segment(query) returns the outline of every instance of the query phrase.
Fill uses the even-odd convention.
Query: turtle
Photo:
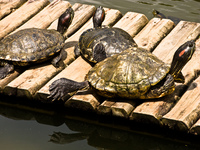
[[[6,77],[9,73],[13,71],[15,67],[13,66],[20,66],[18,67],[30,65],[37,63],[43,62],[47,60],[52,59],[52,63],[55,67],[59,67],[58,63],[61,59],[62,57],[60,52],[64,44],[65,39],[63,35],[66,31],[70,25],[73,19],[74,13],[73,9],[70,6],[59,18],[57,30],[52,29],[48,29],[30,28],[20,30],[12,34],[7,36],[3,39],[0,42],[0,79],[2,79]]]
[[[107,98],[111,98],[134,99],[157,99],[164,96],[171,94],[175,89],[175,82],[184,83],[185,79],[181,71],[185,65],[191,58],[195,50],[195,40],[190,40],[181,45],[176,51],[173,58],[171,65],[165,63],[157,57],[150,52],[145,49],[137,47],[132,47],[125,50],[120,53],[107,58],[100,62],[90,69],[85,78],[85,81],[81,82],[77,82],[66,78],[61,78],[55,81],[50,85],[49,89],[50,93],[49,98],[52,98],[53,100],[60,99],[64,100],[64,97],[69,93],[75,92],[79,90],[91,88],[95,91],[100,95]]]
[[[164,18],[172,20],[176,26],[181,20],[182,19],[172,16],[166,16],[158,11],[154,9],[153,8],[152,15],[153,13],[154,17],[157,17],[163,19]]]
[[[82,33],[79,39],[78,45],[76,46],[74,51],[76,57],[80,56],[81,53],[83,57],[84,58],[90,62],[94,63],[94,64],[99,62],[103,60],[108,57],[112,56],[121,52],[129,47],[133,47],[137,45],[129,33],[120,28],[115,27],[103,26],[102,27],[102,23],[104,20],[105,16],[105,12],[102,6],[99,6],[96,10],[93,16],[93,25],[94,27],[87,30]]]

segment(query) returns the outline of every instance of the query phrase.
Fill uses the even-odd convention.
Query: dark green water
[[[37,111],[29,110],[26,108],[30,108],[30,105],[21,109],[17,103],[11,106],[4,103],[0,102],[0,144],[2,150],[80,150],[105,150],[153,150],[200,150],[200,145],[197,139],[195,141],[185,137],[181,135],[183,137],[173,136],[169,133],[164,132],[159,129],[156,132],[155,128],[152,133],[148,132],[144,132],[144,130],[130,122],[126,124],[122,121],[106,121],[101,119],[94,115],[90,118],[85,117],[81,117],[77,118],[79,116],[66,113],[65,118],[51,109],[42,113]],[[8,98],[5,96],[4,100]],[[12,99],[15,100],[20,100],[18,99]],[[121,124],[120,127],[117,125]]]
[[[200,22],[200,0],[78,0],[80,1],[74,0],[70,0],[68,1],[72,4],[79,2],[77,3],[89,4],[93,5],[98,6],[100,5],[104,7],[111,8],[119,10],[124,14],[129,11],[136,12],[144,14],[150,19],[153,17],[152,12],[153,8],[163,13],[167,16],[174,16],[182,19],[187,21]]]
[[[46,115],[26,110],[23,110],[5,106],[6,105],[0,105],[0,144],[2,150],[45,150],[76,150],[111,149],[122,150],[120,149],[153,150],[167,150],[171,149],[182,150],[196,150],[200,149],[198,145],[185,141],[173,140],[173,138],[165,138],[166,135],[161,136],[155,136],[134,132],[129,132],[119,129],[110,128],[71,119],[63,119],[58,116]],[[109,0],[70,0],[71,4],[77,3],[91,4],[97,6],[101,5],[105,7],[121,10],[120,11],[124,14],[129,11],[137,12],[145,14],[150,20],[152,17],[152,9],[156,9],[168,16],[173,16],[181,18],[188,21],[200,22],[200,0],[169,0],[171,1],[163,0]],[[0,95],[0,99],[4,101],[8,99]]]

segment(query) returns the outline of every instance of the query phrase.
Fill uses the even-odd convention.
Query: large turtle
[[[166,16],[162,13],[154,9],[153,9],[152,13],[154,16],[155,17],[163,19],[164,18],[172,20],[176,26],[181,20],[182,19],[172,16]]]
[[[24,29],[17,32],[11,35],[9,35],[2,40],[0,42],[0,66],[4,66],[0,68],[0,79],[1,79],[5,78],[8,74],[14,70],[14,65],[21,66],[26,66],[35,63],[43,62],[51,58],[61,50],[64,45],[65,40],[62,34],[67,30],[72,21],[74,15],[74,11],[70,6],[60,17],[58,23],[57,32],[56,30],[52,30],[33,28]],[[61,59],[61,55],[59,55],[52,60],[52,64],[56,67],[58,67],[58,63]]]
[[[102,22],[103,22],[105,17],[105,13],[104,9],[101,6],[96,9],[96,11],[93,16],[93,24],[94,28],[91,28],[82,33],[79,39],[79,42],[75,49],[75,55],[78,56],[81,54],[88,60],[91,62],[96,63],[101,61],[108,57],[112,56],[115,54],[117,54],[130,47],[136,46],[136,44],[131,36],[125,31],[119,28],[113,27],[113,28],[106,26],[102,26]]]
[[[148,51],[144,49],[136,47],[132,47],[120,53],[107,58],[104,60],[96,64],[87,74],[84,82],[77,82],[64,78],[59,79],[53,82],[50,86],[50,97],[54,99],[63,99],[68,93],[83,89],[89,86],[96,90],[99,94],[105,97],[111,98],[116,97],[131,99],[148,99],[159,98],[172,93],[175,89],[174,81],[184,83],[184,77],[181,72],[181,71],[184,66],[191,58],[195,50],[195,42],[192,40],[185,43],[177,49],[174,55],[171,65],[166,64],[154,55]]]

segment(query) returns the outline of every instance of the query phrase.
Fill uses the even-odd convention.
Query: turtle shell
[[[0,61],[7,61],[11,62],[15,65],[19,65],[22,66],[27,65],[33,62],[41,62],[46,60],[50,58],[56,53],[58,53],[63,46],[64,42],[64,38],[60,33],[55,30],[39,29],[34,28],[31,28],[27,29],[21,30],[15,33],[4,38],[0,43]]]
[[[146,97],[142,96],[150,89],[150,87],[155,85],[161,81],[166,75],[170,69],[170,65],[166,64],[160,60],[154,55],[147,50],[135,47],[133,47],[111,57],[105,59],[105,60],[98,63],[87,73],[86,80],[90,83],[92,87],[97,90],[100,95],[107,97],[119,97],[133,99],[137,98],[142,99]]]
[[[136,46],[136,44],[131,36],[125,31],[119,28],[110,28],[106,26],[105,27],[99,28],[91,28],[81,34],[79,41],[79,45],[80,51],[85,58],[92,62],[96,63],[96,61],[94,59],[94,49],[97,44],[102,43],[105,48],[106,57],[109,57],[119,53],[128,48],[134,46]]]

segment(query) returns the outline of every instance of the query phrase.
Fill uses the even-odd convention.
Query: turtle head
[[[166,16],[158,11],[154,9],[153,8],[152,14],[155,16],[153,17],[157,17],[163,19],[161,18],[166,18]]]
[[[184,77],[182,75],[181,71],[182,69],[185,65],[191,58],[195,50],[195,41],[193,40],[189,40],[191,41],[188,41],[179,47],[176,51],[173,58],[171,65],[170,73],[174,78],[175,81],[178,82],[184,83]]]
[[[99,6],[96,10],[93,16],[93,22],[94,28],[97,28],[102,26],[102,22],[104,21],[105,17],[105,12],[102,6]]]
[[[59,17],[57,31],[61,33],[62,34],[64,34],[70,25],[72,21],[74,16],[74,12],[72,8],[70,7]]]

